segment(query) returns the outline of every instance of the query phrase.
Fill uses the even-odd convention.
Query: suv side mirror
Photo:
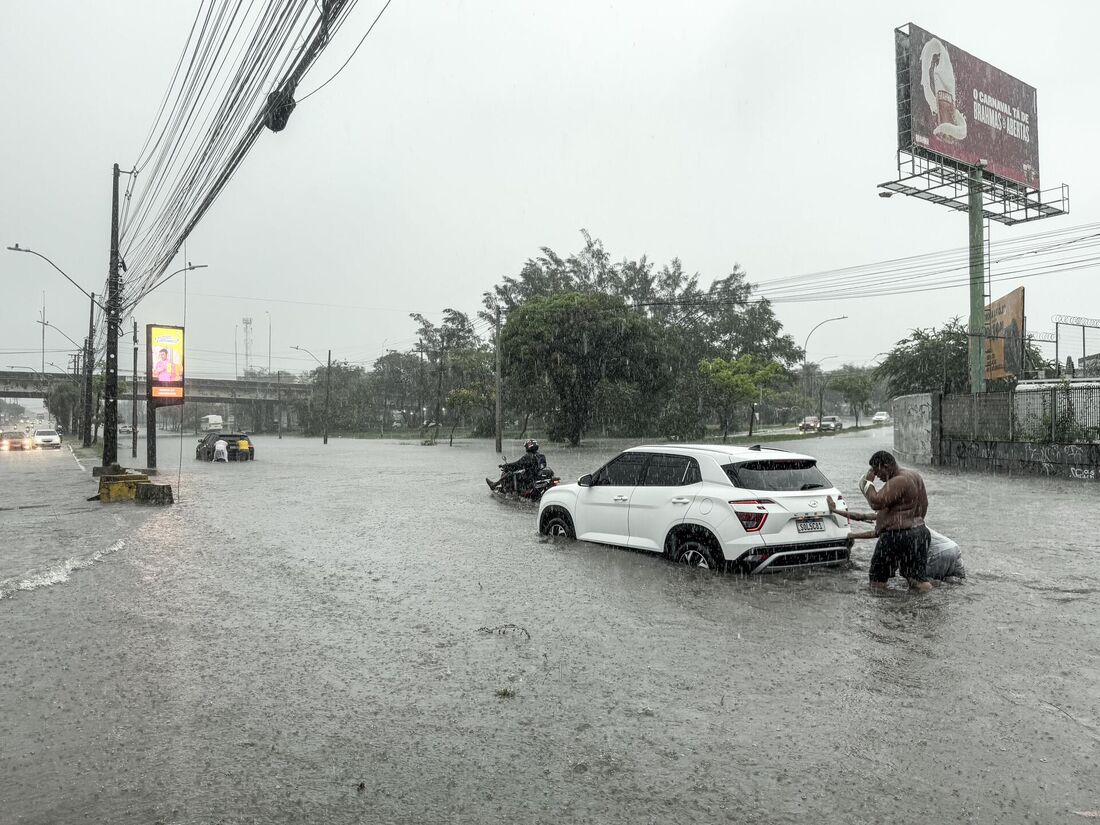
[[[593,478],[592,474],[586,474],[579,478],[577,482],[579,486],[584,487],[588,487],[592,486]]]

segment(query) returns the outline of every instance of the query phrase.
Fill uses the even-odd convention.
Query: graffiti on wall
[[[930,394],[924,393],[897,397],[892,402],[894,452],[902,459],[913,463],[932,464],[932,399]]]

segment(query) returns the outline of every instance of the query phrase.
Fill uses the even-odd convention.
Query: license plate
[[[796,527],[798,533],[824,532],[824,524],[821,518],[812,517],[808,518],[801,518],[796,520]]]

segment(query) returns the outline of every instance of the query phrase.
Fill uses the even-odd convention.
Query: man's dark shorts
[[[876,583],[888,581],[894,574],[894,570],[900,570],[900,574],[907,579],[915,581],[926,581],[925,570],[930,542],[930,533],[924,525],[903,530],[885,530],[880,534],[871,559],[869,571],[869,580]]]

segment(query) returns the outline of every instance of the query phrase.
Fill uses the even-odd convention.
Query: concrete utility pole
[[[133,321],[133,366],[132,391],[132,413],[131,417],[132,435],[132,448],[131,452],[132,458],[137,458],[137,396],[136,387],[138,356],[138,330],[135,318]]]
[[[277,376],[277,393],[276,406],[277,428],[278,438],[282,440],[282,416],[281,393],[281,371]]]
[[[112,218],[108,285],[106,347],[105,365],[104,436],[102,463],[104,467],[117,464],[118,388],[118,343],[120,300],[119,259],[119,167],[117,163],[113,165]]]
[[[981,393],[985,391],[984,344],[985,336],[984,251],[984,224],[982,171],[985,163],[980,163],[970,169],[968,198],[969,232],[970,316],[969,320],[968,357],[971,394]]]
[[[95,294],[91,292],[88,335],[84,355],[84,379],[82,437],[82,446],[87,447],[91,446],[92,416],[92,401],[94,358],[93,346],[94,340],[94,326]]]
[[[324,423],[323,444],[327,445],[328,441],[329,427],[329,411],[331,378],[331,349],[329,349],[327,361],[326,374],[325,406],[324,411]]]
[[[495,315],[495,388],[495,451],[499,454],[502,450],[503,423],[502,418],[502,361],[501,338],[501,311],[498,304]]]

